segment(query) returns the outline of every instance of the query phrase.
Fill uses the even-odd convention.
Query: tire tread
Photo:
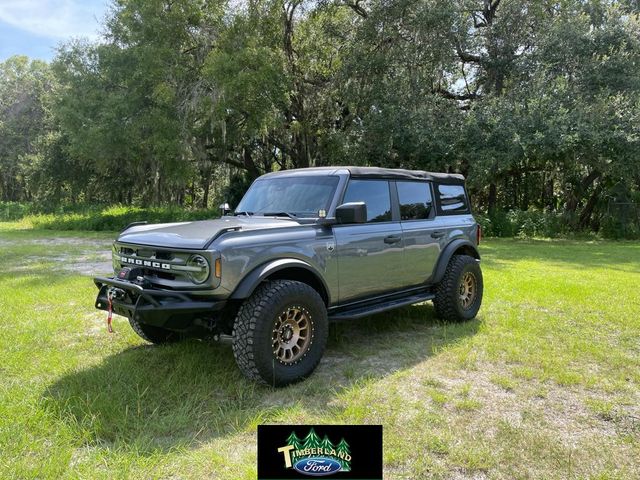
[[[449,322],[454,322],[468,319],[460,314],[457,307],[457,296],[459,278],[464,268],[469,264],[476,264],[477,260],[469,255],[453,255],[448,264],[442,279],[437,285],[435,291],[435,297],[433,301],[437,316],[443,320]],[[481,303],[482,293],[482,277],[480,272],[480,277],[478,280],[478,303]]]
[[[314,296],[324,305],[320,296],[313,288],[304,283],[291,280],[274,280],[259,285],[252,295],[241,305],[234,323],[232,349],[237,364],[241,371],[247,378],[263,384],[275,386],[279,383],[274,377],[270,383],[261,375],[253,351],[253,347],[256,341],[256,334],[259,322],[264,320],[265,315],[269,307],[287,294],[296,294],[307,297]],[[310,367],[311,372],[316,368],[321,358],[321,354]]]

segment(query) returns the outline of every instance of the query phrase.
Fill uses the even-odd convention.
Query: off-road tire
[[[328,322],[325,304],[316,290],[304,283],[288,280],[275,280],[261,284],[240,308],[233,327],[232,344],[234,356],[241,371],[247,378],[275,387],[280,387],[303,380],[313,372],[319,363],[326,347],[328,332]],[[290,308],[301,308],[308,315],[310,340],[303,356],[294,363],[286,364],[279,361],[274,353],[272,336],[279,316]]]
[[[481,305],[483,292],[483,281],[482,274],[479,263],[475,258],[467,255],[454,255],[450,260],[447,266],[444,276],[441,281],[436,287],[435,293],[435,297],[433,301],[437,316],[442,319],[449,322],[464,321],[472,319],[476,316]],[[475,280],[475,286],[476,290],[475,297],[471,303],[465,309],[460,298],[461,283],[466,273],[470,273]]]
[[[130,317],[129,322],[133,330],[143,339],[154,344],[163,344],[176,342],[182,339],[182,335],[178,332],[173,331],[158,327],[141,323]]]

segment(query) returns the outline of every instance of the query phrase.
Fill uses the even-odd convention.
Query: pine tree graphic
[[[325,435],[320,444],[320,446],[324,451],[326,456],[331,450],[335,450],[335,447],[328,437],[329,436]]]
[[[337,446],[336,450],[338,454],[346,455],[350,455],[350,449],[343,437]],[[350,471],[350,462],[340,458],[339,463],[341,464],[342,470],[346,472]]]
[[[299,450],[302,449],[302,441],[296,434],[294,430],[287,439],[288,446],[289,445],[293,445],[295,450]]]
[[[305,449],[310,448],[317,448],[321,446],[321,440],[314,430],[315,429],[311,428],[308,434],[305,438],[304,440],[303,447]]]

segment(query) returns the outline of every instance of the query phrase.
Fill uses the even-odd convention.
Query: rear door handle
[[[400,242],[401,238],[398,236],[391,235],[384,238],[384,243],[389,244],[394,244]]]
[[[445,236],[445,232],[439,231],[435,231],[437,232],[432,232],[431,235],[432,238],[441,238]]]

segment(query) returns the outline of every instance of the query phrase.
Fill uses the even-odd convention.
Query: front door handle
[[[445,232],[439,231],[434,231],[436,232],[432,232],[431,235],[432,238],[441,238],[445,236]]]
[[[394,244],[400,242],[401,238],[398,236],[391,235],[384,238],[384,243],[389,244]]]

